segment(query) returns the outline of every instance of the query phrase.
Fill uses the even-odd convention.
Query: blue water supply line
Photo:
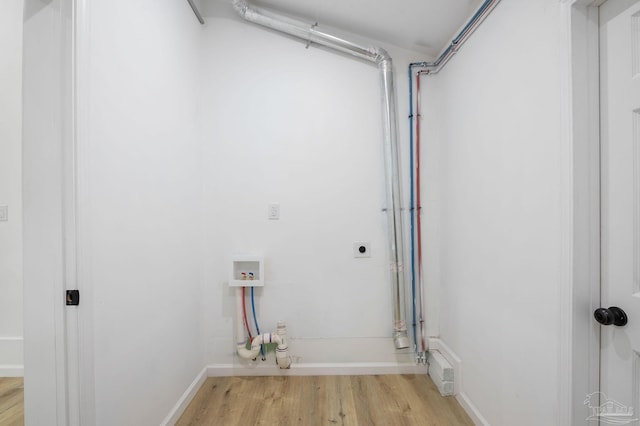
[[[413,103],[412,66],[410,65],[408,70],[409,86],[409,103],[410,143],[410,210],[410,226],[411,258],[411,278],[412,300],[412,318],[413,334],[414,348],[417,353],[417,332],[416,328],[417,322],[415,288],[416,281],[415,272],[415,243],[414,220],[414,212],[415,208],[414,203],[414,159],[413,136]]]
[[[467,23],[447,47],[434,62],[420,62],[410,63],[408,67],[409,93],[409,145],[410,153],[409,157],[410,167],[410,207],[411,279],[414,350],[418,353],[417,326],[416,297],[416,270],[415,247],[416,243],[414,230],[416,209],[414,197],[415,187],[414,152],[414,124],[413,95],[413,68],[421,68],[424,73],[436,73],[440,71],[448,61],[457,51],[465,40],[466,36],[473,32],[474,26],[483,20],[499,2],[501,0],[485,0]],[[422,285],[421,281],[417,285]]]

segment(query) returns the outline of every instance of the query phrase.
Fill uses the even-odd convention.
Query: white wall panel
[[[22,105],[22,34],[23,0],[11,0],[0,3],[0,88],[0,206],[8,206],[8,220],[0,222],[0,296],[0,363],[0,378],[3,374],[3,365],[22,366],[22,343],[23,327],[22,290],[22,157],[21,129]]]
[[[128,425],[159,424],[203,368],[201,274],[201,166],[198,121],[198,73],[201,27],[186,1],[150,1],[96,1],[88,3],[90,35],[88,85],[88,137],[83,147],[86,191],[81,203],[89,252],[93,310],[95,365],[95,403],[96,423],[100,425]]]
[[[440,337],[464,362],[461,391],[491,425],[518,425],[558,424],[560,314],[559,287],[571,285],[562,281],[563,219],[563,178],[561,114],[560,2],[546,0],[537,2],[503,1],[456,56],[438,76],[424,79],[437,89],[426,93],[425,102],[431,104],[437,138],[432,138],[430,143],[438,144],[441,200],[439,213],[441,294]]]
[[[374,65],[316,47],[305,49],[304,43],[235,19],[208,18],[202,81],[205,236],[206,319],[208,363],[243,362],[234,356],[234,292],[227,287],[229,263],[234,252],[264,253],[266,284],[255,291],[261,331],[273,330],[278,319],[288,321],[291,352],[299,362],[335,362],[336,358],[356,362],[399,360],[391,340],[392,304],[384,212],[384,176],[379,73]],[[406,68],[413,54],[391,47],[396,73],[401,141],[408,137]],[[389,351],[353,351],[353,345],[340,343],[348,339],[373,339],[388,338]],[[353,242],[364,241],[371,243],[371,258],[353,258]],[[268,220],[267,209],[269,202],[280,202],[280,220]],[[296,344],[297,339],[325,342],[324,350],[311,352],[303,349],[318,345]],[[408,192],[407,171],[403,169],[404,190]],[[405,161],[409,151],[405,143],[400,144]]]

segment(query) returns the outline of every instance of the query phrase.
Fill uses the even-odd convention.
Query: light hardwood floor
[[[294,425],[358,425],[369,426],[418,425],[423,426],[474,425],[454,398],[441,396],[427,375],[382,375],[377,376],[251,377],[216,377],[207,379],[178,422],[178,426],[193,425],[255,426]]]
[[[23,385],[23,378],[0,378],[0,425],[5,426],[20,426],[24,424]]]

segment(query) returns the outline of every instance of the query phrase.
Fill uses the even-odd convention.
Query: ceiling
[[[426,55],[419,60],[435,59],[457,32],[469,19],[481,4],[483,0],[251,0],[250,4],[270,9],[318,23],[320,28],[333,28],[361,36],[368,39],[390,44]]]

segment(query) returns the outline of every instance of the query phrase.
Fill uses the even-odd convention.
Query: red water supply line
[[[251,332],[247,318],[246,308],[245,297],[245,288],[243,285],[242,290],[242,300],[243,316],[245,327],[247,331],[249,338],[250,341],[252,341],[252,336]]]

